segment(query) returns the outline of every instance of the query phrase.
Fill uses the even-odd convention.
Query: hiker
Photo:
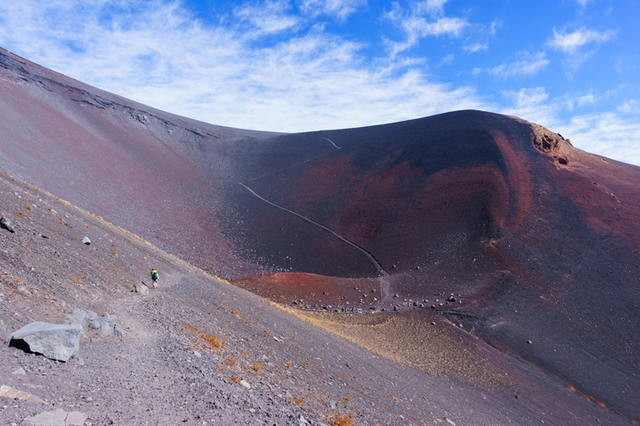
[[[151,277],[153,285],[153,288],[157,288],[158,284],[158,280],[159,276],[157,271],[154,269],[152,269],[151,272]]]

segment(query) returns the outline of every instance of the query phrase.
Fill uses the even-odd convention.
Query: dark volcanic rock
[[[0,218],[0,228],[4,229],[12,233],[14,233],[14,230],[12,222],[7,218],[3,216],[3,217]]]

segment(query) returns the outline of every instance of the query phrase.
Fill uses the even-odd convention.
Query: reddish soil
[[[461,351],[476,361],[487,359],[498,371],[506,364],[523,371],[520,379],[536,381],[527,389],[538,397],[535,410],[554,413],[556,424],[580,424],[575,418],[610,418],[612,423],[640,418],[640,361],[640,311],[640,233],[636,224],[640,213],[640,168],[579,151],[561,136],[525,120],[477,111],[463,111],[404,122],[366,128],[279,135],[224,128],[169,115],[92,88],[0,50],[0,168],[136,234],[162,249],[269,299],[308,310],[282,311],[286,317],[348,340],[389,360],[374,368],[414,367],[434,378],[436,373],[423,369],[430,359],[420,342],[432,322],[456,325],[453,342],[440,352],[448,360]],[[506,420],[491,410],[504,405],[507,419],[527,424],[543,419],[529,413],[517,421],[521,403],[503,399],[508,386],[497,392],[487,391],[490,401],[470,403],[491,423]],[[345,313],[347,300],[365,311],[377,311],[373,316]],[[460,370],[442,365],[456,380],[465,381]],[[195,304],[198,296],[185,291],[180,300]],[[239,289],[238,303],[251,303]],[[459,410],[470,394],[452,404]],[[466,417],[462,424],[486,423]],[[377,302],[364,299],[373,289]],[[340,309],[340,314],[311,311]],[[408,345],[416,351],[393,351]],[[18,214],[8,206],[1,214]]]

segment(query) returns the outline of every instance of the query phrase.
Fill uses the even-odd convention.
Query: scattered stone
[[[84,238],[83,236],[82,243],[86,245],[90,245],[91,244],[91,240],[86,236]]]
[[[27,401],[37,403],[46,403],[43,400],[33,395],[16,389],[5,385],[1,385],[0,388],[0,396],[2,396],[13,399],[18,398]]]
[[[144,284],[145,283],[135,284],[133,291],[139,293],[143,295],[148,295],[149,293],[149,287]]]
[[[117,317],[114,315],[106,315],[108,316],[97,317],[91,318],[88,328],[96,331],[103,335],[111,335],[120,337],[124,336],[123,330],[119,324],[117,324]]]
[[[8,336],[7,339],[9,345],[29,352],[38,353],[48,358],[66,362],[79,351],[79,339],[82,328],[79,324],[67,325],[54,324],[43,322],[33,322]]]
[[[298,419],[299,425],[300,426],[305,426],[310,425],[310,424],[301,414]]]
[[[4,229],[12,233],[14,233],[14,230],[12,222],[6,217],[5,218],[4,216],[0,218],[0,228]]]
[[[25,370],[21,367],[12,372],[13,375],[21,375],[26,376],[26,374]]]
[[[24,285],[20,285],[17,289],[18,292],[28,297],[32,296],[32,294]]]
[[[117,316],[111,315],[100,316],[91,310],[85,311],[77,309],[72,314],[67,316],[77,324],[85,329],[94,330],[103,335],[111,335],[121,337],[125,336],[123,330],[119,324],[117,324]]]
[[[29,417],[24,420],[26,425],[43,426],[45,425],[50,426],[62,426],[83,425],[88,417],[85,413],[77,412],[67,412],[61,409],[58,409],[54,411],[46,411],[33,417]]]

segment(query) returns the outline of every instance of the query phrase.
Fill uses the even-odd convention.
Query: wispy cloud
[[[536,74],[543,70],[551,62],[546,57],[546,52],[540,52],[533,55],[528,52],[519,52],[513,61],[504,63],[487,71],[491,74],[499,77],[506,78],[524,76],[528,76]]]
[[[414,13],[418,15],[428,15],[433,18],[444,15],[444,5],[450,0],[423,0],[425,1],[420,1],[412,5],[411,7]]]
[[[247,32],[251,37],[256,38],[289,30],[293,30],[301,24],[301,19],[298,17],[289,13],[291,7],[289,3],[284,1],[268,1],[263,4],[244,4],[236,8],[233,13],[236,18],[238,23],[247,23],[250,27],[250,31]]]
[[[347,18],[358,10],[366,6],[367,2],[366,0],[303,0],[298,3],[300,8],[304,13],[314,17],[323,14],[329,15],[334,17],[341,21],[345,21]]]
[[[631,100],[626,100],[622,105],[617,108],[618,111],[624,114],[633,114],[640,115],[640,102],[634,99],[629,99]]]
[[[568,79],[573,80],[573,73],[579,69],[582,65],[595,55],[595,49],[584,50],[589,46],[605,43],[613,38],[617,33],[611,29],[601,32],[584,28],[583,27],[574,31],[568,31],[564,30],[560,33],[553,29],[554,34],[552,38],[548,39],[546,44],[553,49],[561,52],[565,54],[565,58],[562,62]]]
[[[415,4],[409,10],[405,10],[397,3],[393,3],[392,10],[385,13],[383,17],[394,24],[404,34],[404,40],[390,42],[393,56],[418,44],[421,39],[431,36],[446,36],[459,37],[463,31],[469,24],[465,19],[454,17],[454,18],[442,16],[446,1],[440,1],[432,0]]]
[[[549,101],[549,95],[545,87],[537,87],[533,88],[522,88],[519,90],[505,90],[500,93],[509,101],[510,105],[502,109],[503,113],[516,116],[552,128],[558,123],[557,116],[558,106],[554,103]]]
[[[576,145],[575,141],[578,141],[578,146],[593,153],[616,158],[634,164],[640,164],[640,127],[637,115],[633,117],[624,117],[612,111],[607,112],[598,112],[581,115],[573,116],[568,123],[559,124],[556,130],[564,135],[571,135],[571,141]],[[610,153],[615,153],[614,157]]]
[[[580,49],[587,45],[592,43],[599,44],[608,41],[615,36],[616,32],[612,30],[607,30],[603,32],[599,32],[594,30],[589,30],[583,27],[572,32],[564,31],[560,33],[553,29],[554,36],[548,40],[547,44],[554,49],[559,50],[567,54],[572,55],[578,53]]]

